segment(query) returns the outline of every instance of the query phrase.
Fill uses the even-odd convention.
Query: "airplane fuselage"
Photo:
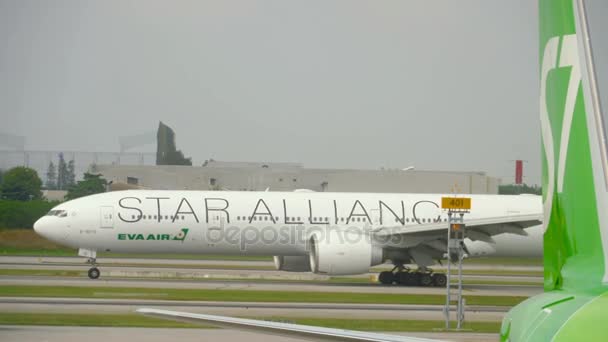
[[[90,250],[132,253],[191,253],[216,254],[306,255],[306,239],[312,231],[323,231],[330,229],[367,232],[396,227],[412,228],[445,222],[447,228],[447,213],[440,208],[442,194],[386,194],[364,193],[286,192],[246,192],[129,190],[94,195],[63,203],[53,209],[65,211],[64,217],[50,215],[42,218],[35,227],[39,233],[61,244]],[[474,207],[465,217],[465,221],[482,218],[539,213],[542,209],[539,196],[470,195]],[[496,239],[517,248],[516,254],[541,255],[540,237],[535,248],[534,241],[522,250],[521,242],[530,237],[520,237],[510,234],[503,234]],[[512,248],[496,244],[506,252],[513,252]]]

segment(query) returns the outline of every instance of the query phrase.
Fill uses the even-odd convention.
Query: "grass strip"
[[[86,271],[66,270],[54,270],[42,269],[38,270],[30,269],[0,269],[0,275],[9,276],[46,276],[69,277],[79,277],[88,275]]]
[[[163,328],[209,328],[212,326],[201,324],[195,324],[162,319],[136,314],[86,314],[80,313],[76,314],[56,313],[12,313],[2,312],[0,315],[0,325],[35,325],[58,326],[85,326],[108,327],[140,327]]]
[[[273,321],[325,327],[330,328],[366,331],[401,332],[432,332],[445,328],[445,321],[415,320],[402,320],[352,319],[330,318],[312,318],[274,317],[268,320]],[[499,333],[501,322],[465,322],[463,328],[476,333]]]
[[[63,286],[20,286],[6,285],[0,287],[0,297],[37,297],[92,298],[154,299],[163,300],[247,302],[277,302],[326,303],[386,304],[416,304],[439,305],[444,304],[445,296],[439,295],[398,294],[380,293],[309,292],[293,291],[278,291],[195,289],[168,289],[117,287],[85,287]],[[468,305],[513,306],[528,298],[523,296],[487,296],[465,295]]]
[[[214,260],[237,261],[273,261],[272,256],[255,256],[233,255],[216,255],[194,254],[176,254],[148,253],[144,254],[101,252],[97,254],[97,258],[131,258],[156,259],[187,260]],[[76,249],[57,248],[21,248],[9,246],[0,246],[0,256],[25,256],[48,257],[75,257],[79,255]]]
[[[463,275],[473,275],[504,276],[534,276],[543,277],[543,270],[538,271],[530,270],[504,270],[498,269],[486,270],[472,269],[464,270],[463,268]]]
[[[481,265],[499,265],[522,266],[543,266],[543,261],[542,257],[474,257],[465,259],[464,265],[470,264]]]

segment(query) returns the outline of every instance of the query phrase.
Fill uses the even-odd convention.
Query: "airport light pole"
[[[471,198],[449,197],[444,197],[442,200],[442,209],[448,209],[448,223],[447,254],[448,261],[447,270],[446,295],[446,303],[444,310],[446,329],[450,329],[451,297],[451,266],[453,262],[457,262],[458,266],[458,272],[457,283],[458,287],[457,298],[457,308],[456,313],[457,317],[457,329],[461,329],[464,321],[464,300],[462,297],[462,263],[464,256],[464,243],[465,233],[464,214],[469,212],[471,205]]]

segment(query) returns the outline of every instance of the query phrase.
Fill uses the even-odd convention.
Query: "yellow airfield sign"
[[[462,210],[470,210],[471,208],[471,198],[461,197],[442,197],[441,204],[441,209]]]

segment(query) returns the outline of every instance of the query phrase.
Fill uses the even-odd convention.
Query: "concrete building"
[[[339,169],[309,169],[295,163],[262,163],[220,162],[211,160],[200,166],[97,165],[96,169],[106,180],[116,183],[125,183],[151,189],[188,190],[212,190],[275,191],[292,191],[296,189],[307,189],[315,191],[348,192],[431,193],[451,193],[456,188],[458,193],[469,194],[498,194],[499,178],[487,176],[484,172],[461,172],[410,170],[361,170]]]
[[[47,181],[47,173],[50,162],[53,162],[56,169],[58,163],[59,155],[63,154],[66,163],[73,160],[75,165],[75,172],[76,180],[82,179],[83,173],[98,164],[129,165],[146,165],[151,166],[155,165],[156,154],[148,152],[101,152],[79,151],[54,151],[24,150],[18,151],[0,150],[0,170],[8,170],[14,167],[22,166],[34,169],[45,185]]]

